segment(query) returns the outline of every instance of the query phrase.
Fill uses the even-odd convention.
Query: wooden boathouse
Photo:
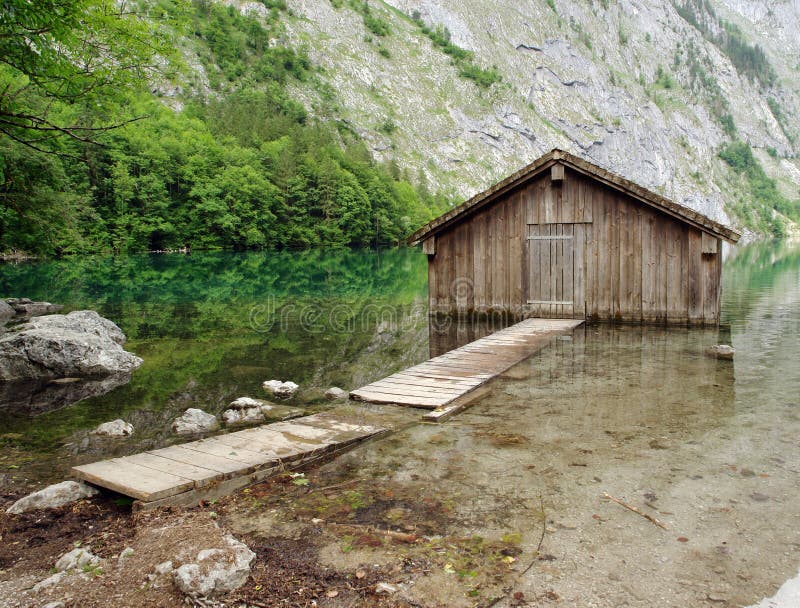
[[[738,232],[565,151],[554,149],[529,165],[422,227],[409,238],[410,245],[420,244],[428,257],[430,313],[465,315],[502,313],[514,317],[572,318],[593,321],[695,325],[715,325],[719,320],[722,239],[735,244],[741,236]]]

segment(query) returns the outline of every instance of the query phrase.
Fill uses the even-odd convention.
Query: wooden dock
[[[285,421],[137,454],[74,467],[71,472],[77,478],[136,499],[135,507],[150,508],[164,504],[191,504],[203,499],[218,497],[266,478],[283,470],[333,455],[367,439],[389,433],[385,428],[344,422],[323,413]]]
[[[531,318],[422,363],[350,392],[351,399],[374,403],[395,404],[434,410],[427,418],[439,419],[468,398],[473,391],[512,366],[543,348],[555,335],[569,333],[584,322],[582,320]]]

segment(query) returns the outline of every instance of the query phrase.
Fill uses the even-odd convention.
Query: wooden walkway
[[[428,409],[443,413],[454,403],[509,368],[543,348],[555,335],[569,333],[584,321],[569,319],[535,319],[526,320],[461,347],[351,392],[350,397],[355,400],[377,403],[388,403]]]
[[[203,498],[218,497],[266,478],[282,470],[337,453],[369,438],[389,433],[387,429],[344,422],[323,414],[317,414],[284,422],[280,422],[133,455],[73,467],[73,476],[95,485],[110,489],[137,500],[137,507],[150,508],[164,504],[192,504]]]

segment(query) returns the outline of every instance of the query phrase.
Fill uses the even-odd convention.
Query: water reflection
[[[58,409],[89,398],[100,396],[128,383],[131,377],[129,373],[99,378],[65,378],[56,380],[9,382],[0,382],[0,412],[4,415],[20,415],[33,416]]]

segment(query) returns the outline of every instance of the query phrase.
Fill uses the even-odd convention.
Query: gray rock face
[[[181,435],[199,434],[216,430],[219,428],[219,424],[215,416],[196,408],[188,408],[182,415],[174,420],[171,428],[174,433]]]
[[[330,387],[324,394],[325,398],[331,401],[339,400],[348,398],[348,393],[342,389],[338,387]]]
[[[128,423],[121,419],[116,419],[116,420],[100,424],[100,425],[90,432],[91,434],[100,436],[115,437],[127,437],[133,434],[134,428],[132,424]]]
[[[141,365],[142,359],[124,350],[125,336],[116,324],[91,311],[77,311],[64,315],[50,315],[32,319],[15,330],[0,338],[0,381],[13,381],[52,378],[75,377],[101,377],[110,375],[130,373]]]
[[[85,566],[95,566],[100,563],[100,558],[84,548],[77,548],[61,556],[55,565],[56,570],[63,572],[75,569],[79,569]]]
[[[706,351],[707,356],[725,360],[733,360],[735,353],[735,348],[729,345],[722,344],[709,347]]]
[[[289,381],[282,381],[272,379],[274,380],[265,381],[262,385],[265,391],[277,398],[286,399],[291,397],[295,394],[299,387],[296,383]]]
[[[199,552],[195,562],[182,565],[174,573],[174,582],[182,592],[191,597],[209,597],[231,591],[240,587],[247,581],[255,555],[247,546],[231,536],[226,536],[225,541],[227,546],[223,549],[206,549]]]
[[[4,300],[0,300],[0,322],[4,322],[11,318],[13,318],[16,314],[15,310]]]
[[[98,494],[97,490],[81,482],[65,481],[44,488],[18,500],[6,511],[11,514],[20,514],[37,509],[55,508],[84,498],[88,498]]]

